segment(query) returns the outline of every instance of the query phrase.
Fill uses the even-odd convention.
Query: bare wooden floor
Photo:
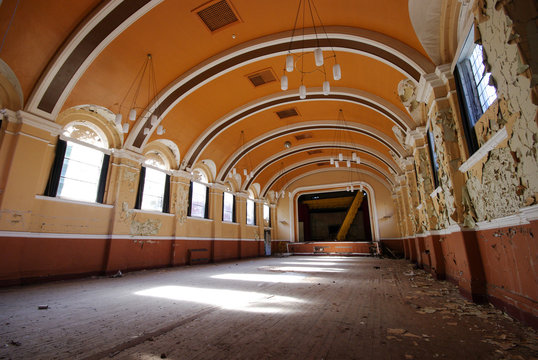
[[[0,289],[0,359],[335,359],[530,359],[537,355],[536,333],[489,306],[479,306],[463,301],[452,284],[437,281],[402,260],[342,257],[296,257],[254,259],[236,262],[130,273],[120,278],[97,278]],[[47,305],[49,309],[39,310],[38,305]]]

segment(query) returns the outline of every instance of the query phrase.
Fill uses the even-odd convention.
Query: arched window
[[[165,172],[168,170],[168,166],[163,156],[157,152],[151,152],[145,155],[146,159],[143,166],[141,167],[138,193],[135,208],[143,210],[169,212],[170,176]]]
[[[263,207],[263,215],[264,227],[271,227],[270,206],[266,204],[264,204]]]
[[[61,198],[91,202],[103,202],[109,159],[108,143],[105,135],[95,124],[83,121],[76,121],[67,124],[57,143],[56,154],[53,166],[45,192],[46,196],[56,196]]]
[[[208,201],[209,193],[207,184],[208,180],[207,176],[203,171],[199,169],[195,169],[193,172],[193,180],[191,181],[190,192],[190,197],[189,216],[201,218],[209,218],[208,205]]]
[[[255,203],[253,197],[253,195],[251,191],[249,191],[249,198],[247,198],[246,205],[246,219],[247,225],[256,225],[256,220]]]

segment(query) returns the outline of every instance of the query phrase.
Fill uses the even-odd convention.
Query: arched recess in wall
[[[324,185],[309,186],[299,187],[292,190],[289,203],[289,214],[293,214],[293,221],[290,222],[290,239],[298,239],[299,237],[297,233],[298,229],[298,212],[296,211],[298,204],[298,199],[300,195],[302,195],[322,192],[335,192],[344,190],[346,186],[351,185],[348,183],[338,183],[330,186]],[[358,188],[362,185],[367,194],[368,204],[370,211],[370,223],[373,229],[372,234],[372,241],[379,241],[380,238],[376,204],[375,197],[375,192],[372,186],[368,182],[362,181],[357,181],[352,184]]]
[[[147,144],[144,148],[143,155],[147,156],[150,154],[159,154],[163,159],[166,164],[167,169],[174,170],[178,169],[179,158],[176,157],[175,151],[168,146],[171,145],[175,145],[173,142],[165,142],[159,139],[151,142]],[[179,154],[179,152],[176,145],[177,154]]]
[[[119,149],[122,148],[123,142],[123,134],[118,126],[114,122],[114,114],[108,109],[94,105],[83,105],[65,110],[57,118],[56,123],[64,127],[68,124],[74,122],[85,122],[93,124],[100,130],[107,139],[109,148]]]
[[[24,102],[23,94],[21,86],[18,79],[15,74],[7,64],[0,58],[0,109],[6,108],[13,111],[17,111],[23,108]]]

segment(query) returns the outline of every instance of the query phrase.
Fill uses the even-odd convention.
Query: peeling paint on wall
[[[538,140],[537,109],[532,100],[532,71],[526,62],[517,43],[520,36],[516,32],[513,24],[521,21],[517,19],[511,20],[503,9],[506,4],[497,3],[493,0],[482,0],[475,3],[475,22],[478,30],[477,39],[482,45],[487,69],[491,72],[491,83],[495,84],[499,98],[498,103],[490,107],[478,122],[477,135],[480,144],[484,143],[488,138],[505,125],[509,135],[508,147],[501,150],[493,150],[487,161],[483,166],[481,180],[471,176],[467,182],[467,189],[478,220],[492,219],[516,213],[521,207],[533,205],[538,202]],[[502,170],[508,173],[501,174]]]

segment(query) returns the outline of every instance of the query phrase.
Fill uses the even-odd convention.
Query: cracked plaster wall
[[[467,190],[473,206],[477,221],[489,220],[516,213],[519,208],[536,204],[538,199],[538,154],[537,146],[538,132],[536,107],[533,103],[531,81],[533,75],[521,52],[518,44],[519,34],[517,34],[513,25],[518,19],[511,20],[503,8],[505,2],[513,5],[513,1],[480,0],[475,5],[475,20],[479,33],[478,39],[482,43],[486,67],[492,73],[490,83],[496,85],[499,101],[489,109],[478,122],[477,137],[480,143],[484,142],[499,129],[506,125],[509,137],[508,143],[505,148],[495,150],[490,153],[487,160],[478,164],[479,169],[473,169],[467,182]]]

